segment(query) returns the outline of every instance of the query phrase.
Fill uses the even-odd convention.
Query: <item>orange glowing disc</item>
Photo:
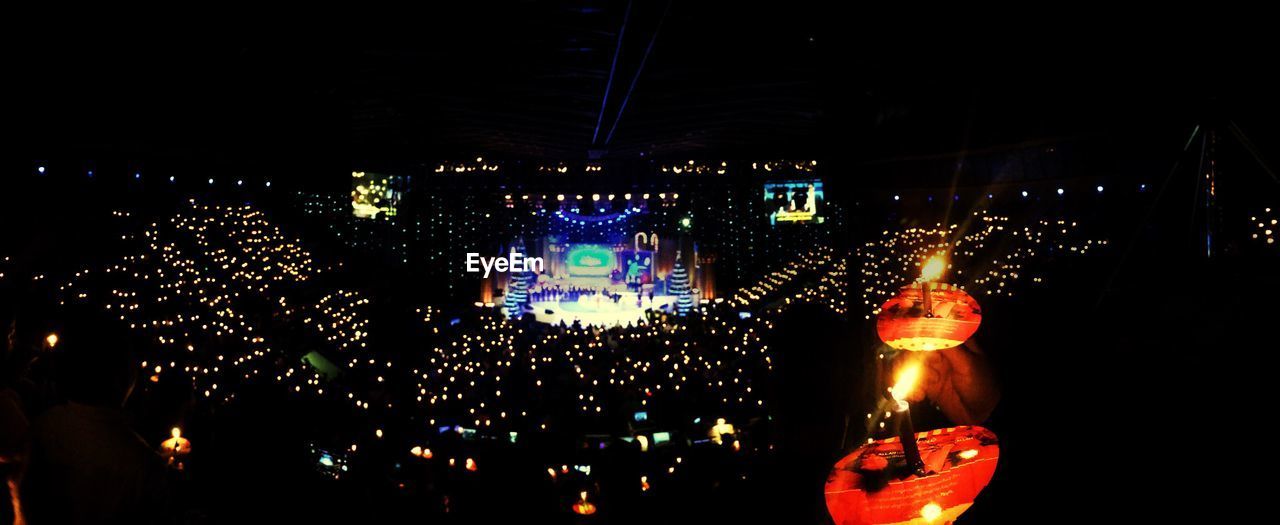
[[[928,351],[945,349],[960,345],[977,331],[981,321],[981,309],[977,301],[964,291],[949,284],[931,284],[932,316],[926,314],[921,285],[917,282],[902,288],[901,292],[881,306],[876,325],[878,334],[884,342],[895,349],[914,351]]]
[[[968,509],[993,476],[999,457],[998,441],[994,433],[982,427],[963,426],[918,433],[918,444],[928,475],[902,477],[902,471],[907,469],[900,440],[896,437],[872,442],[856,450],[836,463],[828,478],[824,490],[828,510],[836,525],[861,525],[950,523]]]

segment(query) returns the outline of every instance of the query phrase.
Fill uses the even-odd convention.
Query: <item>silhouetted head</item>
[[[137,367],[123,332],[114,324],[94,319],[80,319],[68,323],[59,337],[58,348],[58,387],[68,400],[88,405],[117,407],[122,405],[132,392],[137,376]]]

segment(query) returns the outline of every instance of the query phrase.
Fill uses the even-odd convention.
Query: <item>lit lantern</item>
[[[981,321],[981,309],[977,301],[961,289],[949,284],[936,284],[932,282],[941,276],[945,263],[940,257],[933,257],[923,266],[921,278],[902,288],[899,294],[889,300],[881,307],[876,323],[878,335],[889,346],[899,350],[920,351],[940,350],[960,345],[977,331]]]
[[[596,513],[596,506],[587,500],[587,491],[582,491],[579,493],[580,499],[572,505],[572,509],[576,514],[583,515],[590,515]]]
[[[160,447],[161,456],[167,460],[168,464],[173,465],[180,470],[184,468],[182,461],[191,451],[191,446],[189,440],[181,436],[181,431],[179,427],[175,427],[171,429],[171,438],[163,441]]]
[[[735,429],[733,425],[726,422],[725,418],[717,418],[715,426],[713,425],[708,434],[712,441],[717,444],[723,444],[723,435],[731,435],[735,434]]]
[[[836,463],[824,488],[827,508],[836,525],[864,525],[914,523],[951,523],[968,509],[993,476],[999,457],[998,441],[994,433],[982,427],[964,426],[917,433],[917,442],[929,476],[916,476],[903,459],[902,441],[896,437],[872,442],[856,450]]]

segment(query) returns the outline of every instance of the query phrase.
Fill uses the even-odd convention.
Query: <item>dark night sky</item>
[[[1277,84],[1265,70],[1264,31],[1202,19],[1182,25],[1137,17],[1125,20],[1084,13],[1007,22],[997,18],[931,23],[809,2],[768,5],[674,2],[635,2],[630,11],[610,97],[601,120],[601,101],[627,3],[527,1],[444,8],[396,24],[351,22],[332,27],[256,19],[249,29],[231,25],[117,23],[106,18],[86,24],[41,17],[6,37],[6,121],[14,151],[36,159],[63,158],[173,159],[240,165],[280,166],[342,164],[368,159],[405,161],[484,154],[507,157],[583,159],[593,147],[619,159],[786,157],[874,159],[1099,135],[1122,141],[1167,141],[1207,114],[1229,115],[1264,145],[1277,136],[1271,99]],[[654,30],[658,36],[610,144],[603,143]]]

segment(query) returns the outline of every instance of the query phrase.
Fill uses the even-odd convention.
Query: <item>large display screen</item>
[[[645,250],[640,251],[626,250],[621,253],[622,268],[615,280],[631,284],[643,285],[652,283],[653,252]]]
[[[571,276],[610,276],[615,266],[614,253],[611,248],[607,246],[588,244],[582,244],[571,247],[566,254],[566,266]]]
[[[801,181],[773,181],[765,183],[764,190],[765,206],[769,216],[770,224],[791,223],[823,222],[820,213],[824,198],[822,182],[818,180],[803,180]]]
[[[385,220],[396,215],[401,197],[404,181],[403,177],[362,172],[353,172],[351,198],[353,216],[360,218]]]

